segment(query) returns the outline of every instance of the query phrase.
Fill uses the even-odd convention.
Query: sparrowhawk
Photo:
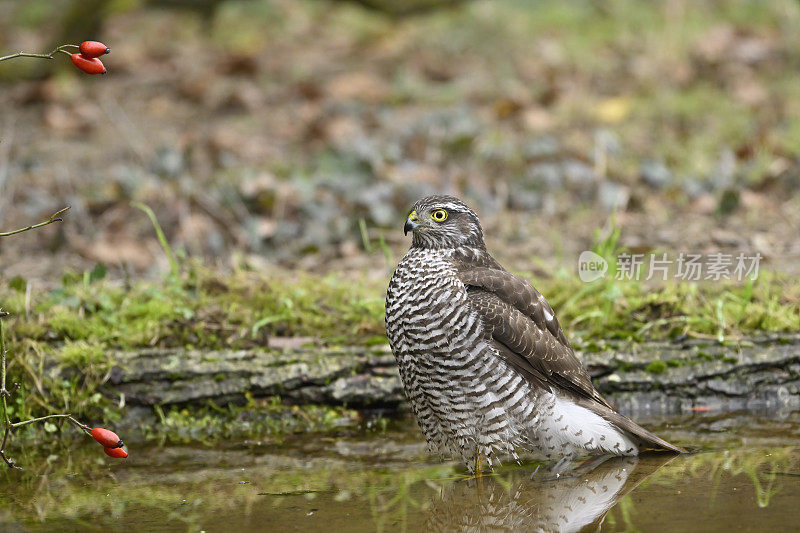
[[[484,459],[489,465],[506,455],[517,459],[519,452],[543,460],[566,460],[595,455],[635,455],[645,448],[684,452],[618,413],[594,388],[590,376],[575,355],[549,303],[529,282],[505,270],[486,250],[482,228],[476,213],[456,197],[431,195],[416,202],[405,223],[404,232],[413,232],[412,246],[397,266],[388,287],[386,301],[386,331],[413,412],[432,452],[462,460],[471,471],[480,471]]]

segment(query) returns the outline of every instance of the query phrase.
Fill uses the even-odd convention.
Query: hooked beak
[[[418,216],[416,211],[412,211],[409,215],[404,225],[404,235],[407,235],[409,231],[414,231],[420,225]]]

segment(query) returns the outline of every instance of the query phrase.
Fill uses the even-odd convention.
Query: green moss
[[[60,350],[56,352],[56,359],[65,365],[82,368],[94,365],[103,365],[107,363],[106,349],[103,344],[95,342],[88,342],[80,340],[80,341],[67,341]]]
[[[705,361],[709,361],[713,360],[713,356],[710,354],[704,351],[698,351],[695,356],[697,359]]]
[[[663,361],[652,361],[645,367],[645,371],[652,374],[661,374],[665,372],[667,368],[667,364]]]
[[[358,412],[341,407],[309,405],[285,405],[277,398],[255,400],[248,394],[248,403],[244,405],[227,405],[223,407],[212,404],[199,407],[173,407],[167,410],[156,407],[159,424],[147,424],[142,427],[146,437],[163,442],[181,443],[196,442],[212,443],[224,439],[262,438],[269,437],[278,440],[287,435],[301,433],[323,433],[348,427],[357,428],[361,419]]]

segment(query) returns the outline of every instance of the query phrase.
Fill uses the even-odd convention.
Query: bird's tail
[[[583,405],[607,420],[620,429],[634,436],[639,442],[640,446],[640,450],[645,450],[668,451],[676,453],[689,453],[684,449],[674,445],[661,438],[640,426],[627,417],[614,411],[610,408],[597,402],[591,401]]]
[[[684,449],[668,442],[640,426],[625,416],[611,410],[608,414],[600,414],[602,416],[621,429],[631,434],[639,440],[642,445],[640,449],[647,450],[668,451],[678,453],[689,453]]]

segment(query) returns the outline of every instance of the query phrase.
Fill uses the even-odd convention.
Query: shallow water
[[[201,531],[410,531],[433,530],[472,531],[588,530],[615,531],[797,531],[800,523],[800,413],[764,413],[690,415],[666,420],[650,420],[648,426],[679,444],[694,445],[697,451],[686,456],[652,455],[629,459],[616,458],[582,465],[556,477],[546,465],[510,465],[481,480],[468,479],[454,464],[440,463],[426,455],[412,420],[399,421],[383,434],[345,431],[338,436],[298,435],[278,445],[254,442],[223,443],[214,448],[132,445],[128,461],[109,461],[92,445],[49,457],[16,457],[29,467],[24,473],[2,473],[3,494],[0,504],[0,529],[15,531]]]

